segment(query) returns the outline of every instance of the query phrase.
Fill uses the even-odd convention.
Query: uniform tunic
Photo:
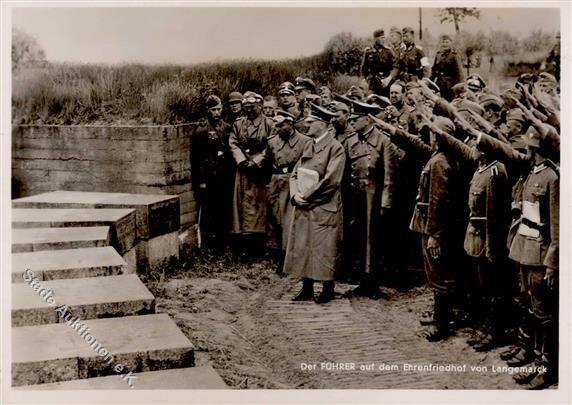
[[[374,127],[363,134],[353,134],[346,142],[344,146],[346,151],[347,160],[345,177],[344,214],[348,223],[348,234],[343,236],[347,247],[346,251],[351,257],[349,263],[353,271],[360,273],[373,274],[379,270],[381,253],[380,235],[382,230],[380,210],[392,208],[395,183],[394,175],[397,160],[396,149],[387,136]]]
[[[235,172],[232,212],[232,232],[239,234],[265,233],[267,226],[267,212],[266,183],[268,179],[267,163],[267,148],[268,138],[274,124],[271,119],[261,115],[251,121],[245,116],[238,118],[233,125],[229,141],[229,146],[232,156],[237,167]],[[254,162],[255,168],[244,170],[237,166],[247,160]]]
[[[293,135],[286,140],[277,135],[270,138],[268,142],[268,159],[272,167],[272,176],[268,188],[268,197],[271,213],[271,224],[274,228],[274,232],[279,239],[281,248],[285,251],[287,245],[289,228],[291,221],[291,215],[293,208],[291,201],[289,182],[290,176],[295,165],[300,158],[305,144],[310,138],[294,130]]]
[[[361,71],[362,75],[368,80],[370,90],[379,95],[387,95],[389,91],[389,86],[383,87],[382,86],[380,81],[389,76],[393,71],[397,72],[397,61],[391,49],[385,46],[380,46],[382,47],[369,48],[365,50],[362,60]]]
[[[429,77],[430,70],[429,63],[425,54],[421,47],[414,44],[405,47],[401,52],[398,64],[399,68],[399,77],[402,81],[407,82],[412,81],[426,77]]]
[[[452,49],[444,51],[438,51],[435,57],[435,60],[432,69],[431,79],[439,86],[442,97],[449,101],[450,101],[454,98],[454,94],[452,88],[454,85],[463,81],[463,74],[461,62],[459,55],[456,50]]]
[[[200,207],[200,216],[199,220],[202,242],[208,247],[222,243],[230,227],[232,188],[232,160],[228,148],[228,140],[230,132],[230,126],[222,120],[215,122],[205,120],[193,131],[191,154],[193,188]],[[200,188],[201,184],[206,185],[206,188]]]
[[[305,207],[295,206],[292,222],[289,234],[284,267],[285,273],[297,277],[325,281],[334,279],[335,273],[338,269],[340,260],[340,246],[342,235],[342,221],[341,184],[344,171],[345,155],[342,145],[334,139],[332,131],[328,133],[316,143],[315,140],[306,143],[302,156],[294,168],[290,181],[290,196],[298,194],[297,175],[298,168],[304,168],[316,171],[319,175],[319,182],[302,196],[310,203]]]

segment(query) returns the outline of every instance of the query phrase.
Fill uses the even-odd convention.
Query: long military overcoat
[[[298,194],[298,169],[303,168],[316,171],[319,175],[319,181],[302,196],[309,204],[303,206],[295,206],[288,241],[284,269],[286,274],[297,277],[324,281],[333,280],[340,263],[340,247],[342,236],[342,217],[341,186],[345,162],[345,155],[344,150],[340,143],[334,139],[333,132],[329,131],[327,135],[317,142],[311,141],[306,143],[302,156],[294,168],[290,181],[290,192],[292,196]]]
[[[236,166],[234,185],[232,213],[232,232],[236,234],[266,233],[267,221],[266,184],[268,180],[267,152],[268,138],[273,126],[272,120],[261,115],[252,121],[243,115],[234,122],[231,134],[229,138],[229,147]],[[254,162],[253,168],[244,169],[238,165],[247,160]]]
[[[274,229],[273,235],[278,232],[278,241],[282,250],[286,250],[289,229],[293,207],[290,200],[290,176],[294,167],[302,155],[305,143],[311,139],[295,130],[294,134],[286,140],[277,135],[270,138],[268,148],[268,158],[272,168],[272,176],[268,185],[268,200],[270,207],[271,218],[270,222]]]

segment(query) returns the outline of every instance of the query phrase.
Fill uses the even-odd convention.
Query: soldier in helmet
[[[407,82],[430,76],[430,64],[422,48],[414,43],[414,30],[409,27],[405,27],[402,31],[404,47],[400,55],[399,64],[399,72],[398,76],[402,81]]]
[[[231,208],[230,204],[232,193],[231,158],[228,149],[228,140],[230,132],[230,126],[221,119],[222,105],[220,98],[215,95],[211,95],[206,99],[207,119],[197,126],[192,136],[191,160],[192,166],[192,179],[193,189],[199,205],[199,229],[201,236],[201,247],[209,249],[222,247],[227,243],[228,233],[230,229],[230,214]]]
[[[452,87],[463,80],[463,75],[460,57],[456,50],[452,46],[452,41],[451,37],[447,35],[442,35],[440,41],[440,48],[435,57],[435,60],[432,68],[431,79],[439,87],[442,97],[448,101],[452,101],[453,97]]]
[[[362,60],[361,73],[367,80],[371,91],[377,94],[387,96],[389,92],[389,85],[395,78],[397,74],[396,61],[394,54],[390,48],[385,45],[384,29],[378,29],[373,33],[374,41],[374,46],[365,48]]]
[[[230,93],[228,99],[227,104],[228,110],[226,113],[226,121],[232,125],[236,119],[242,115],[242,105],[243,97],[240,92],[235,91]]]

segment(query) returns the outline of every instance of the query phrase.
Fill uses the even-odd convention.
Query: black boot
[[[434,294],[434,314],[433,316],[435,323],[429,327],[425,335],[426,339],[429,341],[440,341],[450,336],[449,324],[450,318],[450,306],[449,293],[444,291],[436,291]]]
[[[314,294],[313,285],[314,281],[311,279],[307,278],[303,278],[302,281],[303,283],[302,288],[298,294],[291,300],[294,301],[306,301],[311,300],[314,298]]]
[[[545,389],[558,382],[558,355],[557,351],[558,345],[558,325],[551,319],[544,319],[539,322],[542,335],[542,346],[539,364],[544,367],[529,384],[526,388],[532,390],[538,390]]]
[[[323,283],[323,287],[322,291],[319,295],[315,300],[315,302],[319,304],[323,304],[328,302],[334,298],[334,281],[324,281]]]

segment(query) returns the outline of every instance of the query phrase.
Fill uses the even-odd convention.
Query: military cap
[[[484,80],[477,74],[473,74],[467,78],[466,83],[467,87],[472,91],[480,91],[486,87],[486,84]]]
[[[301,90],[306,89],[312,91],[310,92],[315,92],[316,88],[315,84],[311,79],[307,78],[297,77],[299,78],[296,78],[295,86],[295,90]]]
[[[547,82],[549,82],[556,85],[557,81],[554,75],[551,74],[546,72],[543,72],[538,75],[540,81]]]
[[[279,87],[278,95],[285,94],[294,95],[295,93],[295,86],[290,82],[283,82]]]
[[[521,73],[517,79],[517,83],[525,84],[528,83],[534,82],[535,78],[534,75],[533,75],[529,73]]]
[[[338,93],[334,93],[333,92],[332,97],[335,101],[341,102],[347,105],[347,106],[351,106],[352,104],[352,100],[344,95],[336,94]]]
[[[414,89],[421,89],[421,86],[415,81],[410,81],[405,84],[405,90],[408,91]]]
[[[477,103],[474,102],[470,100],[465,99],[461,100],[460,100],[456,107],[459,112],[463,112],[466,111],[470,112],[475,113],[480,116],[483,116],[485,111],[483,107]]]
[[[311,118],[323,121],[329,123],[331,119],[336,117],[336,114],[314,103],[309,103],[310,105],[310,109],[309,114],[304,118],[306,119]]]
[[[480,104],[483,108],[485,108],[493,106],[500,108],[499,109],[503,107],[504,103],[502,99],[499,97],[493,94],[483,93],[478,98],[478,100]]]
[[[356,98],[360,100],[364,98],[365,94],[365,93],[362,88],[358,87],[359,86],[352,85],[346,94],[349,98],[353,99],[357,99]]]
[[[463,93],[467,92],[468,89],[466,84],[464,83],[456,83],[452,88],[453,93],[454,91],[455,96],[457,96]]]
[[[453,122],[448,118],[441,116],[436,116],[434,123],[439,129],[445,132],[450,135],[453,135],[455,132],[455,126]]]
[[[373,104],[369,104],[358,101],[352,100],[352,113],[348,119],[355,119],[361,116],[370,114],[375,115],[379,113],[383,109],[377,105]]]
[[[346,103],[338,101],[333,101],[328,105],[328,109],[329,109],[334,112],[342,111],[348,113],[350,112],[350,108]]]
[[[222,106],[222,104],[221,100],[218,96],[214,95],[209,95],[206,100],[206,105],[208,109]]]
[[[386,97],[377,95],[378,94],[372,94],[367,97],[365,101],[369,104],[372,105],[376,105],[382,108],[389,106],[391,104],[390,100]]]
[[[390,34],[395,33],[399,33],[397,34],[401,35],[401,31],[396,26],[392,26],[390,29]]]
[[[434,82],[427,78],[422,79],[433,92],[438,94],[440,93],[440,89],[438,85]]]
[[[414,32],[413,28],[409,27],[405,27],[402,29],[402,33],[404,34],[409,33],[414,34]]]
[[[286,121],[293,122],[295,121],[295,117],[291,114],[286,111],[282,110],[278,110],[277,109],[276,114],[273,118],[273,120],[276,124],[280,124]]]
[[[243,95],[239,92],[234,91],[236,92],[230,92],[228,99],[228,103],[238,102],[242,102],[243,100]]]
[[[318,94],[330,94],[332,93],[330,89],[326,86],[321,86],[318,90]]]
[[[263,101],[263,97],[255,92],[248,91],[244,93],[244,95],[243,104],[256,103],[262,103]]]
[[[516,108],[515,108],[508,111],[506,119],[509,120],[514,120],[518,121],[522,123],[526,122],[526,119],[524,114],[520,109]]]
[[[384,36],[384,29],[378,29],[374,31],[373,36],[375,38],[382,36]]]
[[[452,41],[452,37],[450,35],[446,34],[442,34],[440,37],[440,40],[447,40]]]
[[[319,96],[315,94],[310,94],[306,95],[306,100],[310,102],[318,102],[316,101],[320,100],[320,96]]]
[[[530,126],[527,130],[523,140],[525,144],[526,145],[531,147],[540,148],[541,148],[542,144],[542,137],[538,131],[532,126]]]

